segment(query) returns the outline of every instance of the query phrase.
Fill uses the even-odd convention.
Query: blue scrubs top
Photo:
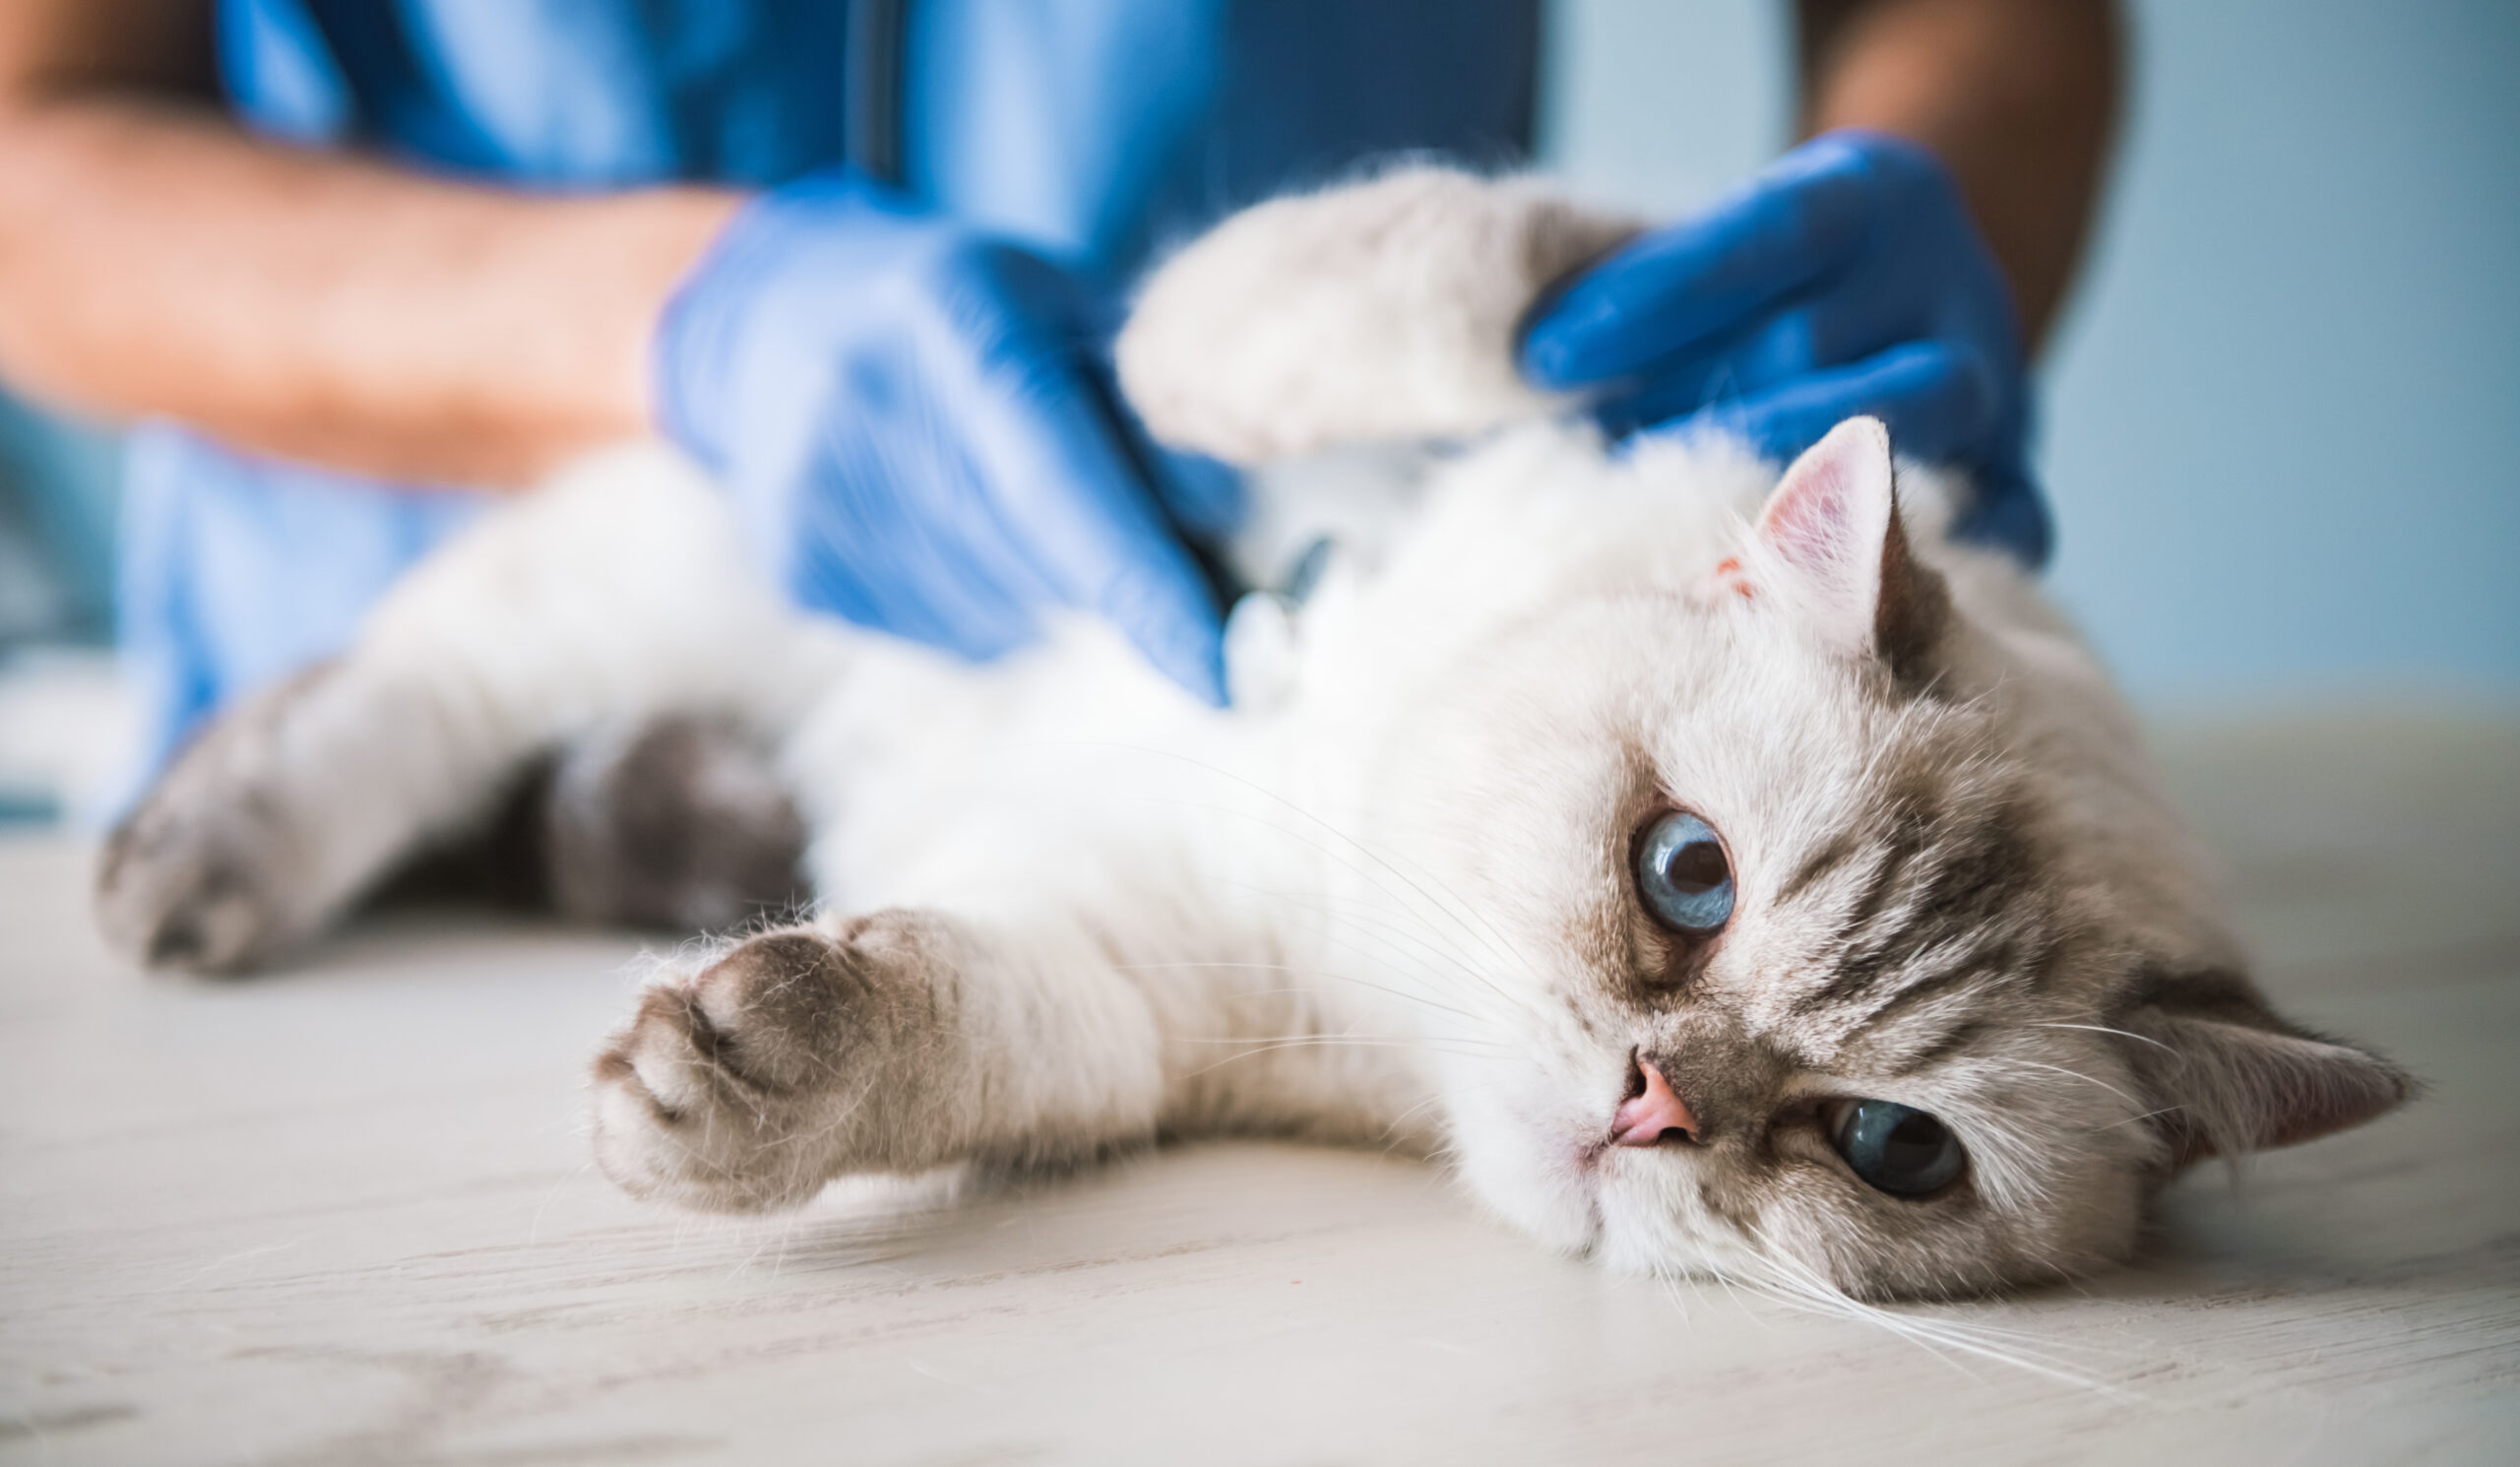
[[[1116,283],[1157,247],[1242,204],[1396,150],[1434,151],[1478,163],[1511,163],[1527,150],[1533,118],[1540,0],[220,0],[220,74],[234,111],[260,133],[309,146],[356,147],[419,169],[544,190],[605,189],[691,178],[763,188],[846,160],[875,166],[924,203]],[[372,602],[406,568],[487,505],[483,495],[419,485],[393,485],[248,455],[168,423],[138,430],[130,450],[119,597],[122,643],[149,700],[151,770],[218,705],[346,646]]]

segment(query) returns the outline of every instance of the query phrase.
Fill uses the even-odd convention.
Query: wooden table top
[[[1848,1317],[1711,1285],[1643,1285],[1552,1256],[1475,1214],[1438,1171],[1391,1157],[1275,1145],[1188,1147],[949,1206],[936,1185],[840,1191],[782,1221],[696,1220],[632,1204],[591,1170],[582,1119],[584,1063],[632,989],[632,940],[435,915],[372,919],[287,973],[236,984],[142,978],[102,954],[86,923],[87,852],[60,837],[0,840],[0,1460],[77,1463],[679,1463],[722,1459],[907,1464],[1778,1461],[2520,1462],[2520,721],[2369,716],[2252,722],[2163,736],[2173,775],[2232,867],[2266,985],[2301,1018],[2377,1043],[2430,1082],[2426,1100],[2364,1131],[2183,1180],[2142,1264],[2084,1285],[2008,1301]]]

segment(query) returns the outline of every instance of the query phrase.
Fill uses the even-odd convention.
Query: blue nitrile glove
[[[1103,385],[1097,301],[1066,273],[1019,247],[925,214],[857,176],[827,173],[761,195],[737,214],[668,305],[656,336],[662,427],[724,481],[752,540],[799,605],[975,657],[990,657],[1032,639],[1038,610],[1057,605],[1105,616],[1163,671],[1204,699],[1222,704],[1221,619],[1214,597],[1152,486],[1150,464]]]
[[[1919,146],[1883,134],[1828,133],[1788,153],[1736,196],[1697,220],[1647,234],[1576,278],[1538,310],[1522,344],[1523,371],[1540,387],[1587,392],[1612,431],[1708,423],[1728,427],[1778,459],[1799,453],[1846,416],[1868,413],[1886,419],[1903,454],[1966,468],[1977,491],[1955,531],[2008,548],[2036,567],[2049,552],[2049,517],[2026,464],[2029,402],[2023,349],[2008,288],[1944,166]]]

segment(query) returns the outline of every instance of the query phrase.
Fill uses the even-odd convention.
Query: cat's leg
[[[335,658],[236,703],[193,738],[106,838],[98,870],[95,909],[104,937],[128,957],[151,966],[227,973],[251,966],[316,927],[339,900],[380,870],[384,858],[404,845],[392,792],[370,791],[351,749],[401,735],[411,702],[372,688],[350,660]]]
[[[233,708],[194,740],[109,839],[99,875],[98,914],[109,940],[140,961],[222,972],[253,966],[320,927],[410,852],[483,817],[535,757],[603,725],[679,711],[725,717],[775,734],[834,673],[835,645],[787,613],[748,563],[722,507],[695,472],[660,450],[633,450],[599,459],[484,522],[414,570],[387,598],[346,656]]]
[[[1271,1134],[1418,1151],[1430,1146],[1438,1122],[1429,1082],[1402,1035],[1313,989],[1267,937],[1214,933],[1170,946],[1170,959],[1119,952],[1108,922],[1026,924],[1020,932],[934,912],[896,910],[756,936],[694,975],[656,983],[596,1062],[596,1151],[606,1173],[631,1192],[707,1210],[751,1210],[798,1204],[832,1178],[856,1173],[914,1173],[956,1162],[1014,1168],[1075,1161],[1167,1135]]]
[[[802,870],[809,833],[769,740],[727,719],[671,714],[606,726],[569,744],[527,813],[530,840],[550,907],[572,921],[688,932],[731,929],[769,914],[793,912],[808,904],[810,885]]]
[[[1019,945],[970,922],[923,911],[895,910],[752,937],[691,978],[656,984],[596,1061],[596,1152],[606,1173],[629,1191],[710,1211],[753,1210],[798,1204],[840,1174],[914,1173],[964,1160],[1018,1166],[1071,1161],[1154,1137],[1166,1092],[1156,1017],[1143,992],[1099,958],[1087,933],[1030,933]]]
[[[1466,439],[1509,423],[1552,415],[1573,404],[1528,386],[1516,366],[1516,337],[1532,304],[1556,283],[1638,234],[1640,220],[1591,208],[1534,177],[1488,177],[1441,167],[1414,166],[1312,193],[1286,196],[1238,213],[1166,261],[1147,282],[1115,348],[1118,376],[1131,403],[1158,440],[1248,467],[1348,446]]]

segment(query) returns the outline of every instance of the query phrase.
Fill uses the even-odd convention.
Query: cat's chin
[[[1465,1131],[1457,1131],[1454,1152],[1456,1172],[1486,1210],[1554,1250],[1577,1255],[1591,1255],[1601,1245],[1603,1227],[1597,1148],[1583,1142],[1549,1138],[1528,1128],[1509,1128],[1489,1123],[1475,1140]]]
[[[1598,1256],[1606,1241],[1598,1196],[1588,1188],[1568,1188],[1561,1195],[1545,1198],[1546,1206],[1528,1205],[1538,1199],[1529,1191],[1513,1205],[1503,1204],[1494,1192],[1482,1191],[1481,1196],[1491,1210],[1546,1247],[1572,1256],[1587,1257]]]
[[[1606,1127],[1568,1134],[1538,1125],[1499,1123],[1491,1116],[1475,1129],[1457,1129],[1454,1153],[1457,1174],[1489,1212],[1553,1250],[1586,1258],[1615,1273],[1637,1276],[1765,1277],[1748,1244],[1693,1218],[1685,1181],[1673,1167],[1652,1165],[1673,1159],[1607,1143]]]
[[[1641,1277],[1756,1278],[1770,1274],[1756,1248],[1726,1226],[1680,1198],[1679,1179],[1604,1176],[1597,1182],[1597,1236],[1587,1255],[1609,1272]]]

